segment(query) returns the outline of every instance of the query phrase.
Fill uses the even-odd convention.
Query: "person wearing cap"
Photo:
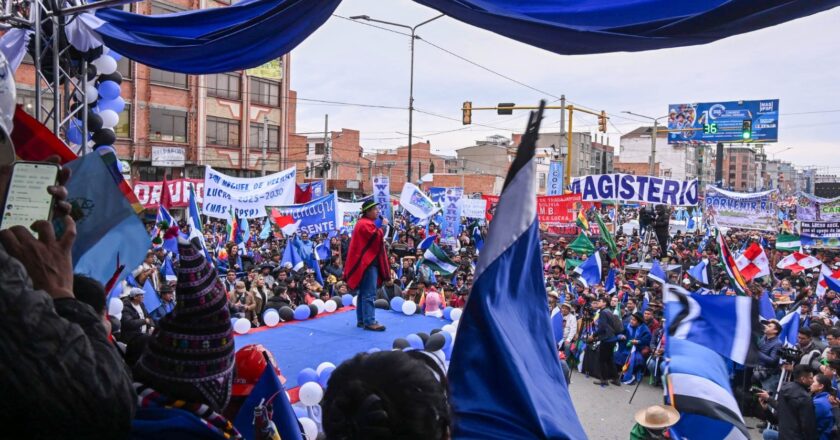
[[[151,317],[155,324],[164,316],[170,313],[175,308],[174,295],[174,288],[168,283],[162,286],[159,292],[161,304],[158,308],[151,312]]]
[[[149,334],[152,328],[153,321],[144,303],[145,290],[138,288],[132,288],[129,293],[128,297],[124,302],[121,323],[121,334],[122,342],[129,344],[138,334]]]
[[[384,232],[375,222],[379,217],[379,207],[375,201],[369,200],[363,204],[361,216],[357,222],[351,238],[344,269],[344,279],[350,289],[357,290],[357,327],[375,331],[384,331],[385,327],[375,321],[375,310],[374,301],[376,297],[376,289],[386,280],[390,278],[390,273],[384,240]],[[382,226],[387,226],[388,222],[384,217],[381,221]]]
[[[627,326],[625,328],[625,333],[618,336],[619,341],[617,344],[618,349],[615,353],[615,363],[620,366],[625,364],[629,356],[634,356],[633,363],[634,371],[628,373],[632,374],[632,380],[624,383],[632,384],[637,380],[641,380],[644,372],[644,360],[650,352],[650,344],[652,339],[652,335],[650,331],[643,321],[643,315],[637,312],[632,315]],[[636,348],[635,352],[631,352],[633,347]]]
[[[671,437],[667,429],[676,424],[680,418],[680,414],[674,407],[667,405],[654,405],[637,411],[634,417],[636,423],[632,428],[630,434],[630,440],[656,440],[669,438]]]

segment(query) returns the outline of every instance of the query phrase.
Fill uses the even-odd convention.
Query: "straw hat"
[[[655,429],[660,429],[672,426],[678,422],[680,418],[679,412],[671,406],[663,405],[654,405],[637,411],[634,417],[637,423],[646,428]]]

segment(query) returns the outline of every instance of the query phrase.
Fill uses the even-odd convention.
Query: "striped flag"
[[[815,292],[818,298],[822,298],[826,291],[829,290],[829,286],[826,280],[826,278],[840,279],[840,269],[832,272],[829,267],[823,264],[821,268],[820,275]]]
[[[800,236],[783,233],[776,236],[776,249],[780,251],[784,251],[793,252],[801,251],[801,245]]]
[[[453,262],[451,260],[442,249],[435,244],[433,242],[426,250],[424,254],[422,263],[430,268],[434,271],[440,272],[441,275],[447,276],[453,274],[456,270],[458,266]]]
[[[581,228],[584,233],[589,231],[589,224],[586,217],[585,213],[584,208],[581,208],[581,209],[578,213],[576,220],[576,222],[577,226]]]
[[[618,250],[615,242],[612,235],[607,228],[599,212],[595,214],[596,221],[599,227],[601,238],[607,245],[608,252],[611,259],[615,259],[618,254]]]
[[[747,295],[747,283],[740,271],[735,260],[730,251],[721,232],[717,230],[717,240],[719,247],[720,259],[730,280],[733,287],[738,295]]]
[[[433,244],[437,238],[437,235],[428,235],[418,244],[417,249],[425,251],[426,250]]]

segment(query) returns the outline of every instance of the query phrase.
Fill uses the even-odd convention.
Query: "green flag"
[[[568,248],[571,249],[579,254],[590,254],[594,253],[595,249],[593,244],[585,234],[580,233],[573,242],[569,244]]]
[[[432,243],[430,247],[425,252],[421,261],[421,263],[440,273],[441,275],[446,276],[452,275],[456,271],[458,267],[446,254],[443,250],[439,248],[436,244]]]
[[[776,235],[776,249],[780,251],[787,251],[791,252],[800,251],[801,247],[800,236],[783,233]]]
[[[576,267],[580,266],[583,262],[583,260],[582,260],[567,258],[565,261],[566,267],[567,268],[565,268],[567,272],[574,270]]]
[[[595,217],[600,230],[602,240],[606,243],[608,248],[609,254],[612,259],[616,258],[618,254],[618,250],[615,242],[611,234],[608,230],[600,214],[601,213],[596,213]]]

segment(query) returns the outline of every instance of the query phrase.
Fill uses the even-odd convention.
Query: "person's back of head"
[[[798,382],[802,379],[810,375],[813,375],[813,371],[809,365],[799,364],[794,366],[792,374],[792,380]]]
[[[74,274],[73,279],[73,293],[76,299],[89,305],[93,308],[97,315],[103,315],[105,309],[106,299],[106,294],[103,285],[98,281],[88,276],[80,274]]]
[[[440,440],[449,438],[450,414],[444,372],[430,360],[426,361],[426,354],[418,352],[411,354],[400,351],[392,351],[367,354],[359,354],[341,364],[332,374],[323,401],[323,426],[327,439],[401,439]]]

